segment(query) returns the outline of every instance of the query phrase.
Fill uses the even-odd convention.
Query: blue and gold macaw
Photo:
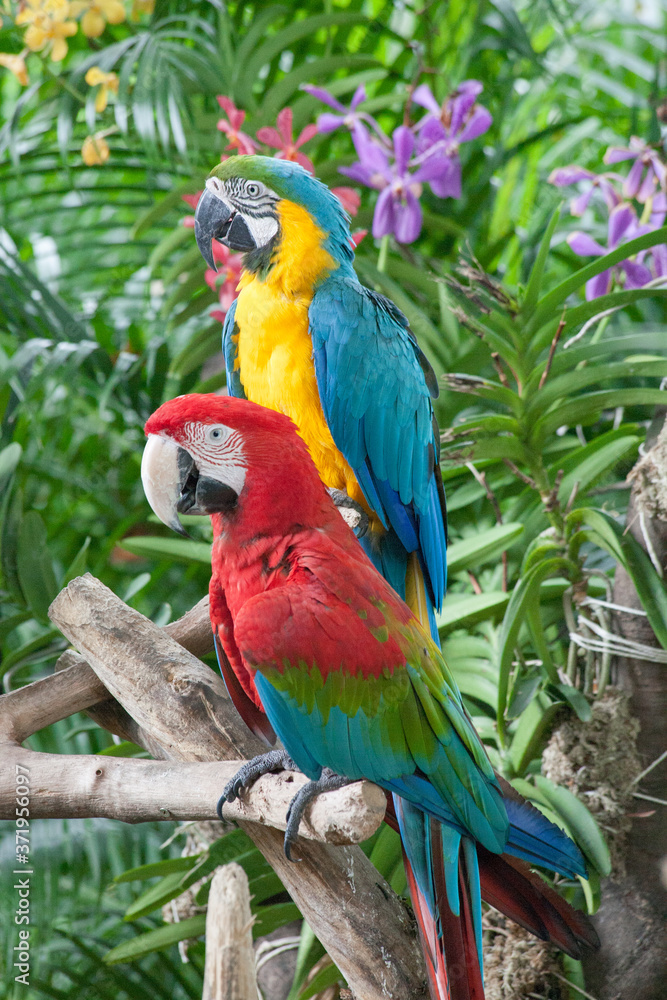
[[[205,259],[213,269],[212,239],[244,254],[240,293],[226,317],[222,336],[229,393],[282,412],[293,418],[327,487],[347,493],[369,516],[367,533],[360,539],[372,561],[437,640],[434,610],[440,608],[446,584],[446,508],[439,462],[439,435],[431,401],[438,393],[436,379],[403,314],[388,299],[362,286],[355,273],[348,217],[334,193],[294,162],[253,155],[233,157],[213,168],[195,215],[196,240]]]

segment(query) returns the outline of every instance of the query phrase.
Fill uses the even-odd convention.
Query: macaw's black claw
[[[225,802],[231,802],[238,798],[242,790],[249,787],[262,775],[282,770],[288,770],[295,771],[299,769],[284,749],[270,751],[265,754],[260,755],[245,763],[225,787],[216,807],[216,811],[219,819],[223,820],[222,811]]]
[[[289,806],[286,819],[287,823],[284,840],[284,853],[288,860],[292,861],[291,851],[298,836],[299,827],[305,809],[311,801],[321,793],[337,789],[354,782],[350,779],[339,775],[327,768],[323,768],[320,778],[316,781],[311,781],[307,784],[294,796]]]

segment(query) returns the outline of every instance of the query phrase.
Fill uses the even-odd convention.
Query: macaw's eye
[[[247,186],[247,194],[252,197],[257,197],[260,193],[260,185],[255,183],[249,183]]]
[[[223,438],[223,431],[222,427],[212,427],[208,432],[208,437],[210,441],[217,442],[221,441]]]

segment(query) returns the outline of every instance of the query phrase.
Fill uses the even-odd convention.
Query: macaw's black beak
[[[212,251],[212,240],[216,239],[234,251],[245,252],[256,249],[256,243],[242,215],[232,209],[223,201],[206,188],[199,201],[195,215],[195,236],[200,252],[210,268],[217,270]]]
[[[212,478],[201,476],[194,460],[190,453],[170,438],[158,435],[149,435],[142,460],[141,475],[146,496],[153,511],[163,523],[185,537],[189,537],[179,520],[178,514],[197,515],[208,515],[214,513],[229,513],[236,505],[239,496],[231,486]]]

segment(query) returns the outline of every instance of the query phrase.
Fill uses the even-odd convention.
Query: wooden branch
[[[194,655],[200,658],[213,651],[214,645],[213,636],[209,613],[209,598],[207,594],[191,609],[181,618],[164,626],[164,630],[168,635]]]
[[[300,863],[284,866],[282,838],[279,832],[268,827],[253,826],[253,841],[278,873],[283,883],[332,959],[346,978],[356,1000],[424,1000],[428,995],[423,957],[417,937],[414,918],[358,847],[334,847],[302,841],[299,845]]]
[[[167,755],[161,745],[142,729],[138,724],[109,693],[103,686],[103,699],[81,707],[101,727],[125,739],[140,745],[149,751],[155,759],[164,759]],[[213,637],[209,614],[209,599],[207,594],[181,618],[164,626],[164,631],[195,656],[202,657],[213,650]],[[97,685],[102,684],[81,655],[73,650],[66,650],[56,663],[56,672],[77,664],[80,669],[82,678],[88,670],[90,682]]]
[[[206,950],[204,980],[202,1000],[259,1000],[256,977],[254,952],[251,928],[253,921],[251,913],[248,879],[243,869],[237,863],[230,863],[218,869],[211,883],[206,922]]]
[[[259,740],[241,723],[224,687],[222,678],[190,653],[163,630],[126,605],[98,580],[87,574],[74,580],[56,597],[49,611],[51,620],[82,654],[108,691],[149,737],[160,744],[169,758],[188,760],[251,758],[265,749]]]
[[[53,621],[84,656],[102,682],[138,726],[141,732],[160,745],[168,759],[192,762],[252,756],[263,749],[241,721],[227,697],[221,678],[175,642],[169,635],[122,602],[89,574],[73,581],[55,600],[50,611]],[[413,923],[404,906],[357,846],[342,848],[300,840],[298,849],[302,859],[298,865],[285,860],[280,831],[243,821],[239,823],[264,854],[294,898],[311,927],[347,979],[355,995],[364,1000],[417,1000],[425,995],[424,964]],[[128,761],[132,767],[145,762]]]
[[[131,823],[161,820],[215,820],[217,802],[223,788],[238,770],[243,761],[208,763],[163,762],[95,755],[58,755],[36,752],[11,744],[2,746],[3,767],[0,776],[0,819],[15,819],[16,798],[15,785],[16,764],[28,769],[31,799],[30,819],[104,817]],[[381,790],[368,782],[360,782],[342,789],[321,795],[307,811],[301,829],[301,836],[333,844],[359,843],[374,834],[384,818],[386,800]],[[283,772],[264,776],[238,801],[224,805],[223,815],[226,820],[268,824],[284,831],[287,810],[292,797],[307,781],[304,775]]]
[[[583,960],[587,986],[599,1000],[630,997],[634,1000],[658,1000],[665,995],[665,970],[667,966],[667,926],[665,919],[664,859],[667,855],[667,827],[664,807],[647,802],[639,804],[629,832],[623,853],[625,871],[622,876],[614,875],[603,882],[601,904],[594,921],[602,943],[599,952],[587,952]],[[632,484],[627,517],[627,528],[642,548],[650,549],[667,575],[667,424],[661,407],[647,437],[647,449],[627,478]],[[619,687],[630,696],[630,709],[641,725],[638,749],[643,764],[648,767],[665,749],[665,718],[667,714],[667,670],[664,664],[627,656],[613,659]],[[618,610],[614,614],[612,630],[623,637],[648,647],[660,645],[646,617]],[[612,601],[620,608],[641,611],[643,605],[633,581],[622,565],[616,566]],[[667,798],[667,769],[664,765],[649,771],[638,787],[659,803]]]

